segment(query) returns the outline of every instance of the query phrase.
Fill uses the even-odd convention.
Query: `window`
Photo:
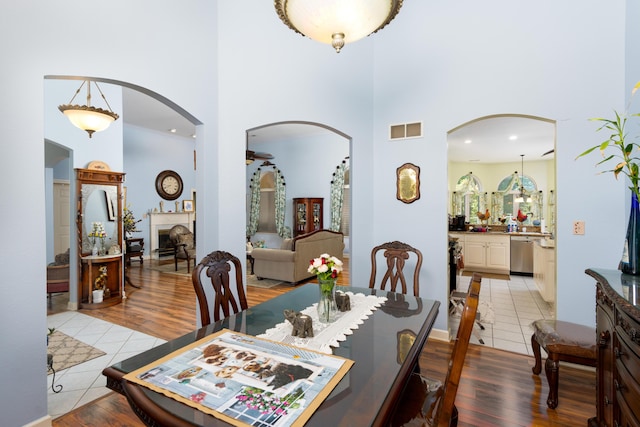
[[[453,215],[464,215],[469,223],[478,223],[480,222],[477,216],[478,212],[484,210],[480,203],[484,201],[484,197],[479,179],[470,172],[470,173],[461,177],[457,182],[455,191],[453,194]]]
[[[519,174],[515,173],[503,179],[498,186],[498,192],[503,193],[503,214],[515,216],[519,210],[523,213],[532,212],[533,202],[525,202],[517,202],[516,200],[521,191],[521,185],[524,189],[526,194],[532,196],[537,193],[537,187],[534,181],[529,177],[525,175],[520,179]]]
[[[258,231],[263,232],[276,233],[275,208],[275,179],[274,172],[269,171],[262,174],[260,180],[260,210],[258,224]]]

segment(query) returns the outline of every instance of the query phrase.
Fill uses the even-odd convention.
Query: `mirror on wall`
[[[113,244],[118,242],[117,223],[118,195],[116,186],[99,184],[82,184],[81,190],[82,210],[83,214],[81,243],[82,253],[91,253],[93,246],[89,234],[92,230],[93,223],[101,223],[106,234],[105,243],[107,249]]]

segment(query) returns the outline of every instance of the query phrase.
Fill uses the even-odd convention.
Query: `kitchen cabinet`
[[[293,223],[293,237],[309,233],[323,228],[323,198],[294,198],[293,201],[294,212]]]
[[[550,245],[548,241],[540,240],[534,244],[533,257],[534,255],[533,264],[534,271],[533,274],[534,282],[544,301],[551,303],[555,303],[556,291],[555,268],[555,245]]]
[[[481,272],[491,272],[509,274],[510,270],[510,238],[508,235],[479,233],[450,233],[451,236],[457,237],[462,249],[465,269]]]

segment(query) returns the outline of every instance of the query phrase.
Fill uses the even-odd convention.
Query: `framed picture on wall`
[[[192,212],[194,211],[193,204],[193,200],[183,200],[183,211],[186,212]]]
[[[115,211],[116,210],[114,206],[115,200],[113,200],[108,191],[105,191],[105,193],[107,212],[108,220],[111,221],[115,221],[116,218]]]

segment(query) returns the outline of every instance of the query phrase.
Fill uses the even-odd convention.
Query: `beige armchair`
[[[325,253],[341,259],[343,257],[344,241],[342,233],[325,230],[318,230],[307,234],[299,236],[294,239],[286,239],[280,249],[264,248],[253,248],[251,255],[254,260],[254,272],[258,279],[266,278],[283,281],[295,284],[314,275],[307,271],[311,260]]]

